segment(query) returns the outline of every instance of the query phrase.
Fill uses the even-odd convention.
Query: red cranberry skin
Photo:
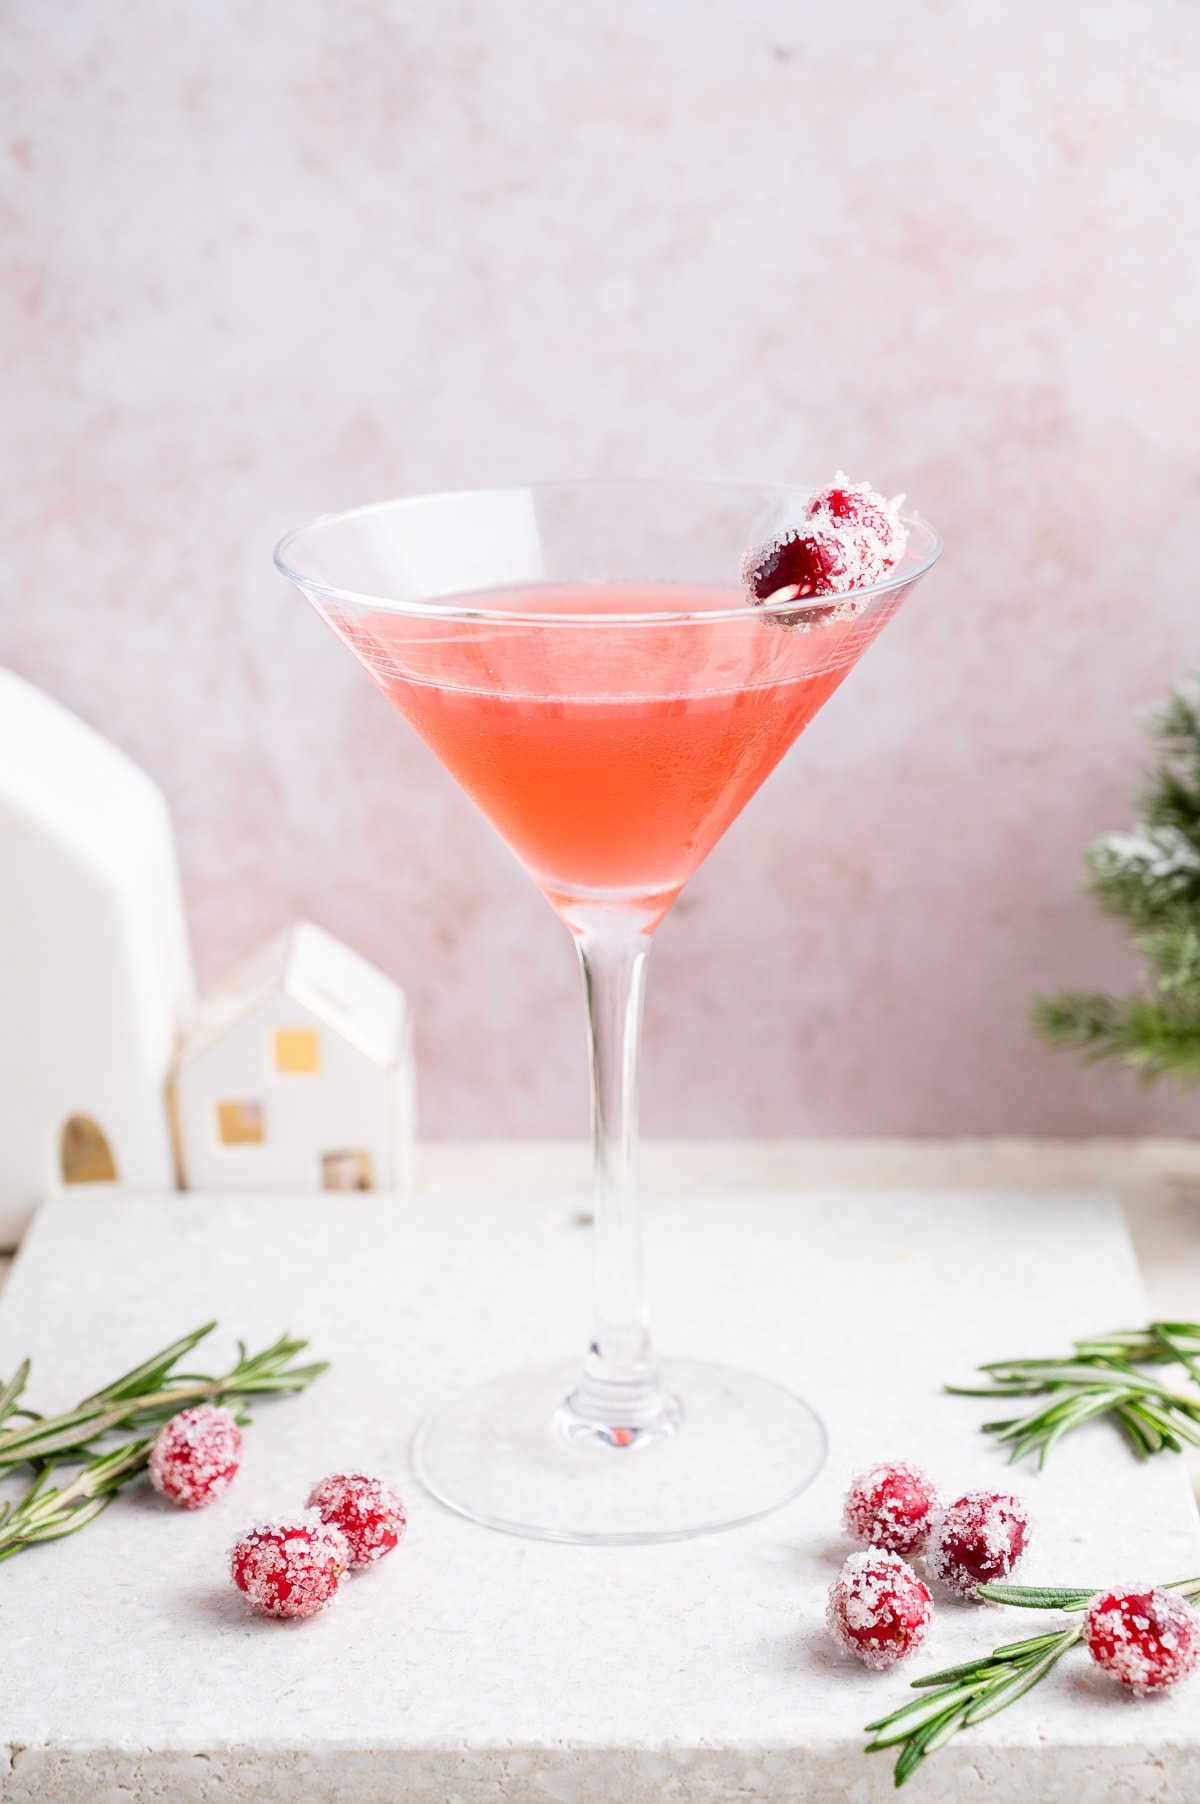
[[[918,1552],[925,1544],[935,1514],[942,1502],[932,1481],[914,1465],[903,1461],[878,1464],[854,1478],[845,1498],[843,1525],[848,1536],[865,1544],[879,1546],[901,1555]]]
[[[361,1474],[337,1474],[326,1478],[314,1487],[308,1498],[308,1507],[317,1511],[323,1521],[340,1529],[348,1545],[351,1564],[357,1567],[375,1562],[394,1550],[405,1533],[407,1522],[405,1507],[398,1493],[380,1479]]]
[[[1179,1595],[1157,1588],[1142,1592],[1118,1591],[1101,1594],[1092,1600],[1086,1617],[1085,1641],[1092,1658],[1105,1671],[1139,1696],[1172,1686],[1192,1671],[1200,1660],[1200,1616]]]
[[[747,573],[752,593],[758,601],[766,601],[783,589],[791,588],[795,593],[790,599],[833,594],[839,590],[837,580],[844,558],[838,541],[814,526],[802,532],[796,530],[765,547]]]
[[[153,1487],[177,1506],[191,1510],[206,1506],[227,1491],[238,1471],[243,1441],[235,1419],[229,1410],[213,1406],[200,1406],[178,1413],[159,1432],[149,1453],[148,1470]]]
[[[830,1590],[827,1607],[827,1623],[838,1642],[871,1669],[884,1671],[906,1657],[924,1644],[932,1618],[933,1602],[929,1589],[905,1561],[886,1549],[874,1548],[850,1554]]]
[[[345,1538],[337,1528],[324,1524],[314,1512],[304,1517],[257,1523],[236,1543],[230,1554],[231,1579],[257,1612],[275,1618],[308,1618],[325,1609],[335,1599],[351,1560]]]
[[[935,1520],[927,1544],[927,1561],[934,1576],[963,1595],[972,1595],[979,1584],[1000,1582],[1013,1572],[1029,1544],[1030,1518],[1023,1500],[1011,1494],[980,1490],[967,1493],[952,1502]]]

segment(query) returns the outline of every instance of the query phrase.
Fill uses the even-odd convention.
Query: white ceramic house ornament
[[[8,671],[0,670],[0,1246],[15,1244],[37,1199],[60,1184],[119,1181],[125,1188],[162,1190],[176,1183],[166,1103],[169,1067],[192,994],[191,966],[170,818],[157,786],[122,753],[48,696]]]
[[[411,1015],[403,990],[369,963],[313,924],[298,922],[286,928],[236,971],[203,1003],[176,1059],[173,1099],[181,1168],[188,1187],[206,1190],[372,1189],[404,1193],[410,1187],[415,1115],[415,1072]]]

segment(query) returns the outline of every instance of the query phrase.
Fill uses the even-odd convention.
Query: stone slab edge
[[[765,1804],[880,1804],[893,1797],[892,1756],[833,1747],[757,1753],[699,1749],[664,1752],[527,1750],[402,1752],[334,1750],[324,1753],[228,1749],[212,1753],[0,1748],[0,1799],[12,1804],[184,1804],[252,1798],[259,1804],[398,1804],[401,1799],[443,1804],[659,1804],[726,1804],[729,1799],[763,1800]],[[1075,1747],[1058,1751],[1049,1770],[1044,1749],[974,1747],[967,1738],[939,1752],[911,1781],[912,1804],[1019,1804],[1193,1804],[1200,1792],[1200,1750],[1178,1752],[1168,1775],[1159,1756],[1138,1748]]]

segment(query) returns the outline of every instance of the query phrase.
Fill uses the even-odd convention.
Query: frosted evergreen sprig
[[[211,1322],[176,1341],[68,1411],[47,1418],[21,1404],[30,1373],[29,1359],[0,1390],[0,1477],[27,1463],[34,1467],[35,1477],[21,1499],[0,1504],[0,1562],[36,1543],[76,1532],[101,1513],[119,1490],[145,1466],[158,1428],[182,1410],[203,1403],[225,1404],[254,1397],[302,1391],[327,1368],[327,1362],[294,1363],[309,1343],[285,1335],[263,1351],[252,1355],[238,1342],[238,1359],[227,1373],[217,1376],[176,1371],[179,1362],[218,1324]],[[64,1486],[51,1486],[52,1475],[63,1465],[82,1468]],[[113,1446],[113,1436],[132,1432],[138,1437]]]
[[[928,1756],[947,1744],[955,1735],[1010,1706],[1041,1682],[1084,1634],[1083,1622],[1000,1646],[978,1660],[943,1669],[913,1681],[911,1688],[929,1693],[866,1725],[867,1753],[899,1748],[894,1774],[895,1786],[903,1786]],[[998,1584],[978,1586],[978,1597],[1009,1606],[1083,1613],[1101,1588],[1024,1587]],[[1170,1582],[1161,1588],[1176,1591],[1191,1603],[1200,1597],[1200,1578]]]
[[[983,1431],[1010,1445],[1010,1463],[1035,1453],[1041,1467],[1054,1444],[1083,1423],[1110,1415],[1124,1433],[1139,1459],[1167,1449],[1179,1453],[1184,1442],[1200,1446],[1200,1323],[1153,1322],[1146,1328],[1077,1340],[1071,1357],[1001,1360],[980,1366],[988,1381],[982,1385],[945,1385],[951,1395],[991,1397],[1044,1396],[1049,1400],[1027,1413],[983,1423]],[[1180,1366],[1198,1389],[1182,1392],[1139,1367]]]
[[[1176,825],[1140,823],[1130,831],[1105,833],[1085,852],[1085,862],[1091,874],[1089,890],[1109,911],[1139,919],[1158,920],[1185,899],[1200,902],[1200,847]]]
[[[1167,1074],[1188,1085],[1200,1082],[1200,687],[1193,685],[1171,694],[1165,707],[1151,717],[1150,726],[1160,745],[1159,761],[1141,798],[1141,821],[1128,831],[1103,834],[1085,854],[1088,890],[1104,911],[1126,920],[1134,931],[1134,946],[1145,962],[1144,991],[1120,998],[1102,991],[1071,989],[1032,998],[1029,1024],[1049,1044],[1081,1053],[1086,1062],[1119,1058],[1148,1080]]]

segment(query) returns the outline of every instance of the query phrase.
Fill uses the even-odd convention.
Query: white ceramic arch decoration
[[[165,1089],[171,1060],[192,996],[192,973],[171,823],[162,791],[128,757],[51,698],[11,672],[0,670],[0,1122],[0,1246],[15,1244],[38,1198],[61,1185],[117,1181],[126,1188],[162,1191],[176,1184]]]

